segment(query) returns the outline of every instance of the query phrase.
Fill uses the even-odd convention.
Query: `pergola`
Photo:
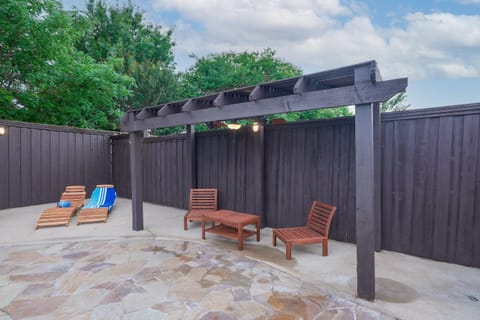
[[[190,136],[194,133],[193,124],[200,123],[236,119],[253,118],[273,114],[349,105],[355,105],[356,200],[357,287],[357,293],[360,298],[371,300],[375,299],[375,274],[374,251],[380,249],[380,162],[380,102],[384,102],[400,92],[404,92],[408,84],[407,78],[382,81],[376,61],[362,63],[331,70],[225,91],[200,97],[153,106],[127,112],[121,119],[121,129],[130,133],[130,141],[132,203],[132,221],[134,230],[143,230],[143,181],[142,154],[143,130],[168,127],[179,125],[186,125]]]

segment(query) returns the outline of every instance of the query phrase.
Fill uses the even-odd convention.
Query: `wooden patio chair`
[[[70,220],[77,210],[83,206],[86,195],[85,186],[67,186],[62,194],[59,202],[63,202],[67,201],[70,202],[70,207],[61,207],[47,208],[41,215],[38,220],[36,225],[36,229],[41,227],[54,226],[68,226]]]
[[[77,225],[84,223],[101,222],[107,222],[108,215],[114,205],[115,201],[117,197],[116,191],[113,185],[107,184],[103,184],[101,185],[97,185],[95,189],[92,193],[91,197],[88,204],[80,211],[77,220]]]
[[[184,219],[184,230],[188,230],[188,222],[195,221],[202,221],[203,214],[207,212],[217,210],[217,200],[218,192],[216,188],[211,188],[209,189],[191,189],[190,194],[189,211],[185,214]]]
[[[310,210],[306,226],[300,227],[294,227],[273,229],[273,246],[276,246],[276,241],[277,237],[286,244],[286,257],[288,261],[292,258],[292,245],[317,243],[322,242],[322,256],[328,256],[328,235],[331,222],[336,209],[336,207],[315,200]]]

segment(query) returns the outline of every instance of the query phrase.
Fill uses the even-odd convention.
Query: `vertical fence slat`
[[[22,206],[26,206],[32,203],[32,165],[31,134],[31,129],[27,128],[21,128],[21,155],[20,159],[21,173],[21,185],[20,202]]]
[[[20,160],[21,156],[21,129],[19,128],[11,127],[9,131],[9,142],[8,146],[9,164],[8,176],[9,186],[9,207],[17,207],[22,205],[21,200],[21,164]]]
[[[455,244],[455,256],[453,260],[461,264],[470,265],[472,262],[473,232],[475,213],[475,180],[478,175],[477,168],[479,149],[479,131],[480,123],[478,114],[464,119],[463,133],[462,162],[460,166],[461,170],[460,194],[458,216],[457,236]]]
[[[0,137],[0,196],[0,210],[3,209],[9,208],[9,190],[10,188],[9,181],[9,133],[10,128],[6,128],[7,134]]]

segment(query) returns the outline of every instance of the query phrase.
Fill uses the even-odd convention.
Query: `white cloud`
[[[419,12],[407,14],[404,18],[403,27],[381,28],[373,24],[360,6],[347,6],[338,0],[267,0],[263,1],[247,0],[230,1],[212,0],[153,0],[155,9],[162,11],[167,10],[180,12],[182,18],[176,24],[174,35],[177,45],[176,52],[191,53],[202,55],[214,52],[256,50],[268,47],[275,49],[280,57],[302,67],[307,73],[373,59],[378,61],[384,78],[406,76],[411,78],[438,77],[480,77],[480,15],[456,15],[449,13],[439,13],[427,14]]]
[[[480,0],[460,0],[458,1],[464,4],[480,4]]]

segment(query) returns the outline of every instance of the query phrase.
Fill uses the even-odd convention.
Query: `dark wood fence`
[[[343,241],[355,242],[355,180],[354,125],[352,119],[314,122],[299,124],[266,127],[265,133],[266,203],[266,212],[267,224],[272,227],[299,225],[305,225],[308,212],[314,200],[320,200],[337,206],[337,211],[331,227],[331,238]]]
[[[264,226],[276,227],[304,224],[309,207],[315,198],[338,206],[331,230],[331,237],[340,241],[355,242],[355,216],[354,121],[350,118],[264,127],[264,132],[254,133],[246,129],[235,132],[228,130],[196,133],[196,177],[192,178],[192,155],[187,137],[183,135],[165,138],[146,138],[145,143],[144,173],[145,201],[182,208],[188,207],[188,192],[194,180],[199,187],[218,187],[220,207],[243,211],[261,215]],[[408,111],[382,115],[382,194],[381,248],[438,260],[480,267],[480,104]],[[97,131],[5,121],[0,121],[0,126],[6,127],[8,133],[0,137],[0,209],[57,201],[65,185],[84,184],[90,193],[95,184],[113,182],[120,196],[130,197],[130,183],[128,138],[124,136],[113,136],[110,143],[110,132]]]
[[[160,137],[152,137],[144,139],[144,200],[148,202],[181,208],[188,208],[189,191],[192,185],[191,178],[191,157],[190,148],[186,136],[178,136],[166,138]],[[117,193],[122,197],[131,197],[129,145],[128,135],[112,136],[112,164],[113,182],[116,187]]]
[[[111,183],[110,154],[110,132],[88,130],[0,120],[0,126],[6,128],[6,134],[0,137],[0,209],[31,205],[57,201],[66,185],[85,185],[89,194],[97,183]]]
[[[438,260],[480,267],[480,104],[406,111],[382,115],[382,194],[381,248]],[[331,237],[340,241],[355,242],[355,181],[354,122],[352,118],[345,118],[265,127],[263,136],[245,129],[235,132],[227,130],[196,134],[197,187],[218,187],[220,207],[243,211],[261,215],[265,226],[276,227],[304,224],[312,200],[317,199],[336,205],[338,209],[331,230]],[[191,184],[188,143],[185,135],[172,138],[147,138],[145,146],[145,189],[146,201],[184,208],[188,205],[188,192]],[[113,139],[113,178],[122,196],[130,196],[128,176],[128,140]]]
[[[249,130],[234,131],[230,130],[197,133],[197,147],[196,157],[197,165],[197,186],[206,188],[211,187],[218,187],[219,197],[219,207],[262,215],[262,208],[263,194],[262,185],[263,181],[260,136]]]
[[[385,116],[383,121],[382,166],[382,248],[428,258],[472,266],[480,267],[480,104],[466,106],[404,112]]]

